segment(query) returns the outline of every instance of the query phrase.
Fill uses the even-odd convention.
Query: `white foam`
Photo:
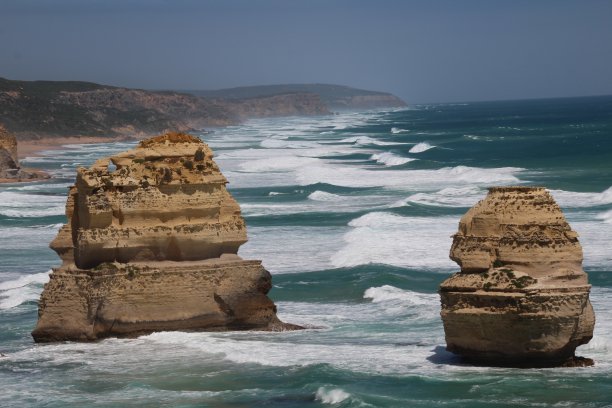
[[[289,193],[278,192],[272,191],[267,194],[270,196],[285,195]]]
[[[349,166],[337,166],[321,162],[314,166],[301,167],[296,169],[297,182],[301,185],[307,185],[319,183],[325,183],[338,186],[353,187],[383,187],[416,190],[432,189],[460,184],[515,184],[521,182],[515,175],[524,169],[511,167],[486,169],[463,166],[449,167],[433,170],[377,170],[364,167]]]
[[[612,223],[597,219],[598,214],[594,214],[592,219],[584,219],[585,214],[576,214],[570,213],[566,214],[568,221],[573,229],[579,234],[579,241],[583,249],[584,260],[583,264],[586,269],[595,270],[610,270],[610,265],[612,265],[612,251],[610,251],[610,238],[612,235]]]
[[[261,259],[265,267],[272,273],[291,273],[322,270],[333,268],[330,259],[333,253],[339,250],[343,243],[341,238],[347,227],[335,227],[315,226],[311,227],[301,226],[264,227],[254,226],[248,229],[248,242],[240,247],[239,255],[246,259]]]
[[[396,166],[405,164],[412,161],[417,160],[413,158],[402,157],[389,152],[384,152],[382,153],[378,153],[371,156],[370,159],[375,161],[380,164],[383,164],[387,166]]]
[[[606,223],[612,223],[612,210],[608,210],[610,211],[607,211],[597,215],[597,218],[604,221]]]
[[[51,224],[49,225],[37,225],[26,227],[3,227],[0,236],[0,247],[3,251],[14,250],[42,248],[47,248],[49,243],[55,236],[63,224]]]
[[[49,272],[42,273],[23,275],[16,279],[2,282],[0,282],[0,309],[10,309],[18,306],[28,301],[37,300],[42,290],[42,285],[48,282],[50,270]]]
[[[316,142],[300,141],[291,141],[283,139],[275,138],[269,138],[264,140],[260,143],[261,147],[278,149],[279,148],[298,149],[317,148],[322,146]]]
[[[329,389],[323,387],[319,387],[315,395],[315,400],[320,401],[324,404],[331,404],[333,405],[338,404],[350,398],[351,394],[348,393],[339,388]]]
[[[403,290],[393,286],[388,285],[384,285],[380,287],[372,287],[367,289],[364,293],[363,297],[366,299],[371,299],[373,303],[390,302],[400,301],[412,305],[432,305],[437,304],[438,300],[437,294],[428,294],[415,292],[407,290]]]
[[[391,133],[394,134],[396,134],[410,132],[410,130],[406,129],[405,129],[394,127],[391,128]]]
[[[294,169],[305,166],[314,164],[320,161],[318,158],[291,156],[282,158],[280,157],[262,159],[245,162],[241,166],[244,171],[253,172],[282,171]]]
[[[609,188],[600,193],[586,192],[575,192],[560,190],[549,190],[557,202],[561,207],[580,208],[612,204],[612,187]]]
[[[61,196],[45,195],[30,194],[12,191],[2,191],[0,194],[0,214],[9,217],[40,217],[58,215],[64,214],[66,198]]]
[[[33,183],[33,184],[24,185],[7,187],[6,190],[17,191],[47,191],[51,189],[57,189],[64,188],[66,189],[72,185],[72,183],[51,183],[37,184]]]
[[[470,207],[476,204],[477,202],[485,197],[487,192],[475,186],[467,186],[458,188],[450,187],[431,193],[417,193],[395,203],[390,207],[399,207],[413,203],[425,205],[444,207]]]
[[[452,241],[450,237],[456,230],[458,221],[456,217],[404,217],[390,213],[382,212],[371,212],[351,221],[348,225],[353,228],[343,236],[344,246],[332,256],[331,261],[335,267],[350,267],[367,264],[385,264],[409,268],[449,271],[458,267],[448,257],[448,252]]]
[[[428,144],[430,143],[423,142],[415,145],[408,151],[411,153],[420,153],[431,149],[435,147],[435,146]]]
[[[343,197],[339,195],[322,191],[316,190],[307,197],[311,200],[318,201],[338,201],[343,199]]]
[[[349,143],[359,145],[372,145],[385,146],[400,145],[404,145],[408,143],[396,142],[387,142],[375,139],[371,137],[367,136],[355,136],[353,137],[346,138],[339,141],[341,143]]]

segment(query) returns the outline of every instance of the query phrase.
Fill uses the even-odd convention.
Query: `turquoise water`
[[[211,146],[248,223],[250,241],[241,248],[242,257],[261,259],[273,275],[274,287],[270,294],[278,306],[280,319],[310,327],[305,331],[281,333],[198,333],[164,332],[133,339],[109,339],[93,344],[64,343],[35,346],[29,334],[36,322],[37,300],[50,270],[59,260],[47,246],[64,220],[64,201],[76,167],[132,146],[128,143],[68,146],[25,161],[25,165],[50,170],[56,178],[45,183],[0,186],[0,353],[0,406],[69,407],[254,407],[336,406],[341,407],[481,407],[612,406],[612,134],[612,97],[414,106],[406,110],[339,114],[327,117],[254,120],[240,126],[217,129],[202,136]],[[592,299],[598,319],[592,342],[577,353],[595,359],[596,367],[575,369],[518,369],[469,367],[445,351],[436,290],[440,282],[458,267],[447,257],[460,215],[485,195],[488,185],[541,185],[549,187],[579,236],[585,252],[584,265],[593,284]]]

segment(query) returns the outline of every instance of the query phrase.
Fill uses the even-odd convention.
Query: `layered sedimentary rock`
[[[227,182],[212,158],[212,151],[200,139],[184,134],[173,133],[142,141],[137,148],[97,162],[89,169],[79,168],[75,185],[70,189],[66,207],[68,221],[51,244],[64,263],[53,271],[40,299],[38,324],[32,334],[36,341],[74,340],[91,340],[114,335],[130,335],[160,330],[192,330],[257,329],[279,330],[296,327],[281,322],[276,316],[276,307],[266,295],[271,287],[271,276],[258,261],[244,260],[236,256],[239,246],[247,241],[245,224],[238,204],[225,188]]]
[[[22,169],[19,163],[17,148],[17,141],[15,136],[7,131],[5,127],[0,123],[0,182],[11,182],[26,181],[44,178],[48,178],[48,175],[42,172],[32,170]]]
[[[550,366],[566,364],[593,364],[589,359],[575,359],[574,354],[577,346],[588,343],[593,334],[595,319],[589,296],[590,287],[586,273],[582,269],[583,253],[575,231],[571,229],[558,205],[544,188],[522,187],[496,187],[490,189],[487,197],[472,208],[461,218],[458,232],[454,236],[450,257],[460,265],[462,271],[453,275],[442,283],[440,289],[442,308],[441,312],[448,350],[479,363],[495,365],[526,366]]]

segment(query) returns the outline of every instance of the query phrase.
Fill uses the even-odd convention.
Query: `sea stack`
[[[492,187],[485,198],[479,202],[461,218],[458,231],[454,237],[449,257],[460,265],[461,271],[453,275],[442,283],[440,289],[442,307],[441,312],[448,350],[478,364],[523,367],[540,367],[566,365],[591,365],[593,360],[575,357],[575,347],[589,342],[593,335],[595,317],[589,298],[590,285],[582,266],[583,255],[577,233],[571,229],[560,208],[546,189],[538,187]]]
[[[41,171],[27,170],[21,168],[18,158],[18,144],[15,136],[11,133],[0,123],[0,182],[11,182],[32,181],[49,178],[47,174]]]
[[[79,168],[75,184],[69,191],[66,209],[68,223],[62,227],[51,246],[63,260],[62,267],[53,270],[40,298],[38,323],[32,334],[36,342],[71,340],[90,341],[110,336],[130,336],[162,330],[284,330],[298,327],[283,323],[277,318],[275,305],[266,295],[271,287],[271,277],[258,260],[243,260],[237,254],[239,247],[247,241],[246,228],[238,204],[226,189],[227,181],[214,161],[211,149],[197,137],[181,133],[170,133],[142,141],[135,149],[96,162],[90,169]]]

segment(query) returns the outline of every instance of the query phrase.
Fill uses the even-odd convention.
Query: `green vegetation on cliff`
[[[169,130],[186,131],[207,127],[234,124],[249,118],[283,116],[328,115],[331,110],[352,109],[365,109],[406,106],[402,100],[390,94],[356,89],[343,86],[318,84],[308,85],[278,85],[235,88],[226,90],[181,92],[175,91],[154,91],[116,87],[87,82],[67,81],[19,81],[0,78],[0,122],[20,139],[35,139],[45,137],[78,136],[141,136],[162,133]]]
[[[251,86],[214,90],[203,90],[183,91],[199,96],[211,98],[232,99],[246,99],[293,93],[309,93],[318,95],[327,108],[332,110],[345,109],[375,108],[388,107],[397,107],[406,106],[405,102],[396,96],[389,93],[359,89],[346,86],[329,84],[285,84],[281,85],[273,85]]]

